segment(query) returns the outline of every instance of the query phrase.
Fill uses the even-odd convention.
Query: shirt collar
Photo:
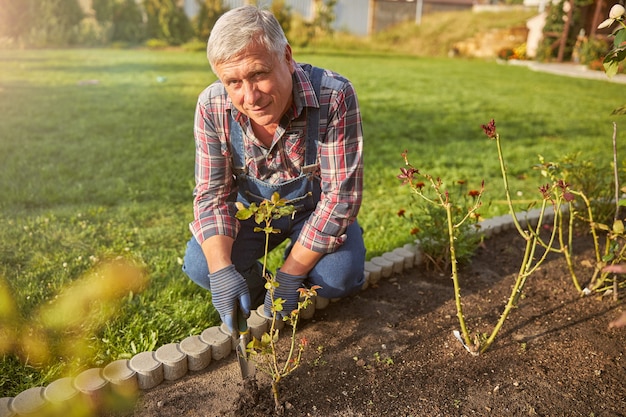
[[[319,103],[318,98],[315,93],[308,73],[298,64],[294,62],[295,70],[293,76],[293,91],[294,99],[293,101],[295,117],[299,117],[304,107],[308,107],[319,108]]]

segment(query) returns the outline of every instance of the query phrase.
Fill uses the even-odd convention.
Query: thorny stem
[[[617,147],[616,141],[617,133],[617,126],[616,122],[613,122],[613,134],[612,138],[613,152],[613,168],[614,180],[615,204],[616,204],[614,216],[614,223],[619,219],[619,211],[620,207],[619,202],[619,177],[618,170]]]
[[[552,230],[549,241],[547,244],[542,241],[540,237],[540,228],[543,223],[543,219],[546,208],[547,201],[543,200],[539,219],[535,230],[533,231],[529,228],[532,232],[532,238],[531,240],[533,244],[530,256],[527,261],[527,266],[522,278],[520,290],[516,296],[515,303],[516,303],[526,282],[527,277],[536,271],[546,258],[552,247],[556,236],[558,213],[555,211]],[[542,256],[538,260],[534,261],[534,267],[533,264],[535,250],[537,246],[542,246],[545,250]]]
[[[616,141],[617,133],[617,126],[616,122],[613,122],[613,133],[612,137],[613,157],[614,190],[615,195],[614,198],[616,207],[615,208],[612,230],[619,218],[619,213],[620,209],[619,200],[619,177],[618,172],[617,149]],[[618,294],[617,277],[614,274],[613,279],[614,299],[617,300]],[[606,244],[607,250],[610,246],[610,233],[607,235]],[[601,284],[606,279],[606,275],[604,275],[600,282]],[[623,21],[620,19],[620,24],[625,28]],[[621,255],[625,249],[622,248],[619,259],[621,259]]]
[[[516,307],[527,279],[531,274],[535,272],[546,258],[552,247],[558,229],[560,212],[560,204],[555,207],[553,230],[548,243],[544,243],[540,237],[540,232],[547,203],[546,199],[543,200],[537,225],[534,232],[530,226],[528,231],[524,230],[521,226],[516,216],[511,197],[507,173],[502,151],[500,137],[496,132],[495,136],[501,171],[509,210],[516,228],[520,234],[526,241],[523,260],[521,264],[517,277],[506,305],[497,323],[488,338],[480,345],[480,353],[484,353],[493,343],[496,337],[512,309]],[[534,261],[534,256],[537,246],[541,246],[545,249],[543,254],[538,260]]]
[[[282,409],[279,398],[279,391],[278,380],[273,380],[271,384],[273,396],[274,398],[275,407],[275,411],[278,412]]]
[[[514,209],[510,193],[510,188],[508,182],[508,177],[503,155],[501,144],[500,136],[496,132],[495,136],[498,155],[504,186],[507,203],[514,222],[516,228],[520,235],[525,239],[529,239],[528,233],[523,230],[515,214],[515,209]]]
[[[471,341],[464,317],[461,300],[456,257],[456,253],[454,241],[454,226],[452,220],[451,204],[449,203],[445,205],[447,218],[449,242],[450,257],[452,272],[451,271],[454,288],[455,301],[459,323],[463,337],[467,346],[471,346]]]
[[[296,360],[292,361],[295,349],[295,344],[297,324],[299,319],[299,312],[292,316],[291,327],[292,325],[292,335],[291,339],[290,350],[286,361],[282,371],[282,375],[286,375],[297,368],[299,365],[302,352],[302,349],[300,349]],[[298,311],[305,307],[306,302],[304,303],[299,303]],[[306,300],[308,301],[308,296]]]
[[[455,229],[460,227],[480,206],[480,200],[481,192],[476,202],[468,211],[461,221],[456,224],[453,223],[452,208],[447,191],[442,191],[440,185],[440,181],[435,181],[431,175],[423,174],[426,179],[430,182],[437,195],[437,201],[426,196],[415,186],[411,187],[415,193],[428,202],[445,208],[446,214],[448,232],[450,256],[451,268],[451,277],[453,281],[455,301],[458,319],[464,341],[466,346],[472,348],[472,344],[464,317],[461,300],[460,290],[460,286],[458,278],[458,269],[456,256],[455,239]],[[413,184],[411,179],[411,186]]]
[[[489,337],[482,345],[480,348],[480,353],[484,353],[491,346],[494,341],[496,336],[503,325],[510,312],[515,306],[515,301],[518,297],[517,296],[521,291],[522,278],[524,274],[524,270],[526,267],[530,257],[531,250],[533,243],[531,239],[526,239],[526,247],[524,253],[524,258],[514,285],[510,296],[504,310],[501,315],[500,318]]]
[[[535,230],[530,238],[526,239],[526,246],[524,252],[524,257],[522,262],[510,296],[506,305],[497,323],[488,339],[480,346],[480,353],[484,353],[492,344],[512,309],[516,307],[518,301],[526,282],[527,278],[534,273],[539,266],[545,259],[550,251],[546,249],[541,257],[536,261],[534,261],[534,253],[540,239],[539,232],[547,203],[545,199],[542,204],[541,214]],[[551,247],[556,234],[555,227],[553,229],[549,243],[547,244],[547,248]]]
[[[558,217],[559,220],[556,226],[558,229],[558,236],[560,248],[560,252],[564,255],[573,283],[578,292],[582,294],[582,288],[580,285],[576,275],[572,260],[572,252],[573,244],[572,246],[574,217],[574,208],[572,204],[568,202],[570,215],[569,219],[568,232],[568,243],[564,244],[563,233],[563,216]]]
[[[270,347],[272,354],[270,355],[272,359],[270,365],[270,374],[273,380],[273,391],[276,395],[278,392],[278,387],[277,385],[281,377],[278,367],[278,359],[276,353],[276,344],[273,336],[276,331],[276,314],[273,314],[271,324],[269,335],[270,335]],[[265,246],[262,276],[269,279],[266,275],[266,269],[269,245],[269,239],[270,235],[269,228],[271,224],[271,218],[266,218],[265,223],[266,223],[265,234]],[[270,298],[273,303],[274,297],[274,286],[270,284],[268,291],[270,292]],[[274,383],[276,383],[276,388],[274,391]],[[274,401],[278,401],[277,396]],[[271,209],[269,213],[271,214]]]

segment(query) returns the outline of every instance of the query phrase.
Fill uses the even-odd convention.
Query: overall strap
[[[232,116],[232,112],[228,112],[229,116],[230,134],[229,138],[231,143],[231,152],[233,160],[233,169],[235,175],[248,173],[246,167],[244,160],[245,151],[242,130],[239,124],[234,119]]]
[[[319,138],[319,107],[309,107],[307,110],[307,133],[306,142],[307,144],[305,156],[305,167],[311,166],[316,164],[317,154],[317,145]],[[310,77],[315,94],[319,102],[320,98],[321,84],[324,70],[320,68],[312,66],[311,68]]]

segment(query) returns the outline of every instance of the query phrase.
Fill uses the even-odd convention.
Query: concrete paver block
[[[365,272],[369,272],[369,276],[368,281],[369,285],[376,285],[380,280],[382,276],[382,267],[370,261],[366,261],[364,266]]]
[[[4,398],[0,398],[0,417],[15,417],[16,415],[14,411],[12,411],[11,406],[12,400],[13,402],[13,397],[2,397]]]
[[[180,344],[180,349],[187,355],[188,369],[190,371],[198,371],[206,368],[211,362],[211,345],[203,341],[199,335],[195,335],[185,338]]]
[[[381,272],[382,278],[386,278],[390,277],[393,273],[393,266],[394,266],[393,262],[380,256],[377,256],[370,259],[370,262],[381,267],[382,271]]]
[[[386,252],[381,256],[385,259],[392,262],[393,266],[392,269],[392,273],[396,274],[400,274],[403,272],[404,268],[404,258],[392,252]]]
[[[415,259],[415,252],[407,250],[406,248],[397,248],[393,250],[393,253],[397,255],[402,257],[404,260],[403,270],[409,270],[413,268]]]
[[[170,381],[176,380],[187,374],[188,370],[188,365],[187,356],[180,348],[178,343],[169,343],[158,348],[155,353],[155,357],[159,362],[163,363],[164,379]]]
[[[127,359],[123,359],[110,362],[103,370],[103,377],[109,381],[113,390],[122,394],[128,395],[136,392],[139,387],[138,384],[138,379],[137,372],[130,367],[130,361]]]
[[[221,332],[218,326],[214,326],[204,330],[201,334],[201,340],[210,345],[211,346],[212,360],[218,360],[223,359],[229,355],[232,349],[231,337]]]
[[[136,372],[139,388],[144,390],[152,388],[160,384],[164,379],[164,375],[163,364],[155,358],[155,355],[153,351],[147,351],[139,353],[132,357],[129,363],[130,368]]]
[[[22,392],[15,396],[10,403],[11,411],[20,416],[36,416],[45,411],[47,404],[43,396],[44,387],[33,387]]]

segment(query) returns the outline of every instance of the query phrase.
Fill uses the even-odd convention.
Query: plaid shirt
[[[234,215],[237,210],[228,197],[238,190],[233,175],[229,135],[228,113],[232,112],[233,117],[242,127],[248,174],[269,183],[275,184],[298,177],[304,162],[306,135],[306,107],[320,107],[318,154],[322,192],[320,201],[304,226],[298,240],[304,247],[322,253],[333,252],[342,244],[346,229],[356,218],[362,199],[363,169],[362,160],[362,131],[361,118],[356,94],[351,83],[339,75],[328,70],[324,70],[319,101],[314,92],[308,75],[299,64],[295,64],[293,91],[294,98],[292,106],[282,118],[269,150],[255,138],[248,117],[238,111],[232,104],[222,84],[217,80],[200,94],[195,112],[194,132],[196,147],[194,205],[194,219],[189,228],[199,243],[214,235],[225,235],[235,238],[239,229],[239,223]]]

